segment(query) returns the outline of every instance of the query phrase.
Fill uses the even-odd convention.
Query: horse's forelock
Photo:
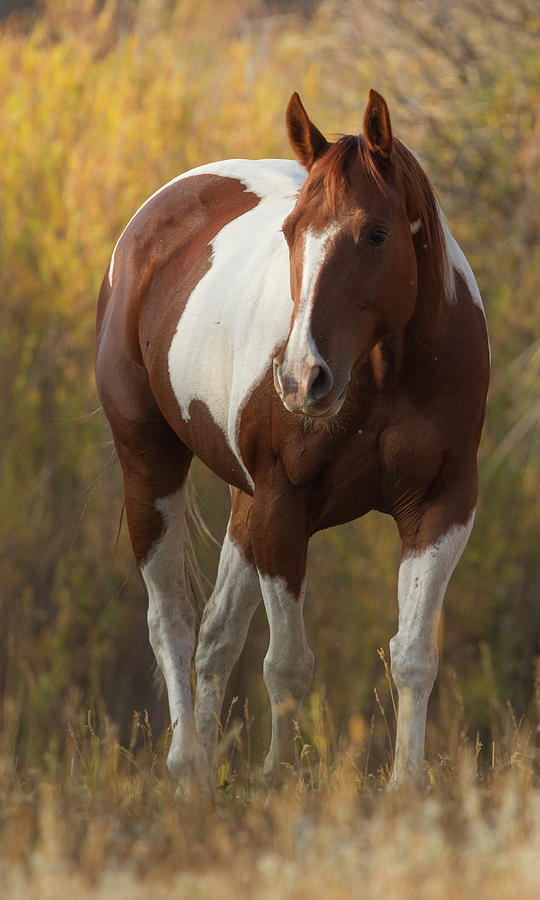
[[[387,188],[382,174],[377,163],[368,149],[363,135],[344,135],[331,145],[329,149],[322,158],[320,166],[313,170],[309,182],[309,186],[313,191],[323,185],[326,193],[327,200],[332,211],[335,212],[338,202],[345,197],[350,186],[348,175],[348,167],[355,159],[359,161],[366,175],[378,186],[381,191],[386,192]]]

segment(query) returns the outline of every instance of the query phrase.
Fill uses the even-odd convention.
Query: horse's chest
[[[288,478],[292,483],[305,489],[311,532],[352,520],[379,506],[381,477],[381,466],[378,446],[379,436],[377,431],[369,429],[355,429],[353,433],[341,439],[323,433],[319,436],[307,434],[302,440],[290,441],[283,449],[282,461]]]
[[[410,415],[403,414],[403,403],[397,410],[381,401],[372,403],[370,414],[344,436],[307,435],[300,441],[292,441],[284,447],[283,460],[288,477],[293,483],[305,486],[308,494],[309,518],[312,532],[355,519],[374,509],[391,513],[399,511],[404,499],[421,498],[441,467],[443,446],[439,430],[429,417],[421,415],[419,410],[412,410]]]
[[[329,470],[315,486],[312,520],[314,531],[351,521],[364,515],[371,510],[380,507],[380,480],[381,471],[379,455],[371,440],[364,445],[357,446],[356,452],[344,456],[333,462]]]

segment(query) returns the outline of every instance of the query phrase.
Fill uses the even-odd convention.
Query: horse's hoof
[[[408,772],[398,776],[392,775],[385,789],[390,793],[407,792],[417,792],[423,790],[427,787],[427,780],[424,770],[414,772]]]
[[[192,745],[189,749],[183,748],[179,750],[169,752],[168,763],[169,773],[177,785],[175,797],[179,804],[192,806],[209,807],[214,804],[214,786],[211,772],[204,749],[199,745]]]
[[[298,770],[296,766],[287,762],[280,762],[279,764],[265,763],[263,771],[263,775],[265,787],[270,790],[282,790],[284,787],[297,784],[298,780]]]

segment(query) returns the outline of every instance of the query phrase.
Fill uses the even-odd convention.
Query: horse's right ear
[[[287,107],[286,116],[287,129],[291,145],[300,162],[309,171],[316,159],[322,155],[330,146],[328,141],[310,120],[297,92],[293,92]]]

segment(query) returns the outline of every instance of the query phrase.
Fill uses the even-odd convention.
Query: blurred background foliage
[[[538,453],[540,347],[536,287],[540,276],[538,178],[538,25],[536,0],[485,0],[272,2],[268,0],[79,0],[45,0],[41,3],[2,3],[0,33],[0,319],[1,323],[0,594],[2,719],[26,764],[63,751],[71,719],[90,706],[126,739],[134,710],[147,709],[156,733],[166,724],[165,703],[154,689],[143,590],[133,565],[125,527],[120,528],[121,480],[93,381],[94,309],[99,286],[116,239],[135,209],[160,185],[191,166],[226,157],[290,156],[283,115],[291,91],[298,90],[312,118],[329,137],[359,130],[369,87],[375,86],[389,100],[394,130],[422,159],[456,235],[474,267],[484,298],[492,342],[493,377],[480,460],[481,496],[475,531],[448,590],[442,629],[441,671],[431,703],[428,749],[432,757],[452,754],[465,734],[480,734],[484,743],[499,739],[509,703],[517,720],[527,715],[533,696],[540,637],[539,566],[540,503]],[[315,537],[311,545],[306,619],[310,643],[317,657],[316,686],[328,705],[337,733],[373,728],[371,767],[385,762],[389,746],[373,688],[388,706],[383,667],[377,653],[395,631],[398,542],[393,521],[373,513],[363,520]],[[257,616],[229,690],[255,715],[253,754],[261,759],[268,736],[268,711],[261,670],[268,635],[262,614]],[[227,491],[199,466],[195,474],[211,529],[222,535],[227,513]],[[212,576],[216,557],[204,550],[204,564]]]

